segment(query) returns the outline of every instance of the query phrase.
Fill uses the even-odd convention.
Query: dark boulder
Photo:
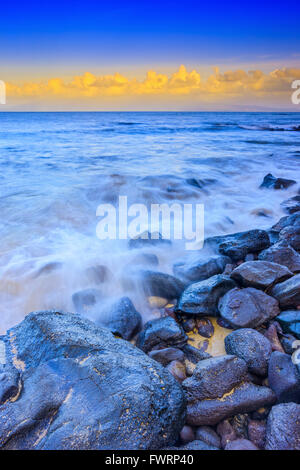
[[[149,352],[149,356],[164,366],[168,365],[170,362],[175,361],[184,362],[185,357],[183,351],[177,348],[170,347],[168,348],[156,350],[153,350]]]
[[[268,371],[268,364],[272,351],[271,342],[256,330],[248,328],[244,328],[231,332],[225,339],[225,343],[226,353],[237,356],[245,361],[251,373],[261,376],[266,376]]]
[[[285,216],[280,219],[272,228],[272,231],[279,232],[283,229],[290,226],[299,226],[300,224],[300,215],[299,213],[295,213],[295,214],[289,216]]]
[[[218,248],[218,250],[221,254],[229,257],[235,261],[237,261],[245,259],[246,255],[250,253],[256,253],[262,251],[270,246],[270,240],[267,231],[254,229],[246,232],[242,232],[233,234],[208,238],[205,242],[207,245]]]
[[[271,287],[276,283],[284,281],[294,274],[285,266],[270,262],[266,261],[249,261],[244,263],[243,263],[233,270],[231,277],[237,282],[244,287],[252,287],[264,290]]]
[[[103,295],[101,291],[99,289],[89,288],[90,289],[85,289],[77,292],[73,294],[72,299],[76,313],[86,313],[92,309],[95,305],[103,299]]]
[[[256,420],[250,420],[248,424],[248,436],[250,441],[260,449],[264,449],[266,437],[266,422],[261,420],[262,421]]]
[[[218,301],[224,294],[235,287],[235,282],[226,276],[220,275],[216,275],[206,280],[195,283],[192,284],[185,289],[178,303],[177,309],[178,313],[190,314],[209,315],[216,316],[218,313]]]
[[[288,214],[292,214],[300,212],[300,195],[297,195],[281,203],[281,205]]]
[[[284,308],[295,307],[300,306],[300,273],[281,283],[276,285],[272,290],[271,294],[278,300],[281,307]]]
[[[291,272],[295,273],[300,271],[300,254],[295,251],[288,243],[286,240],[284,240],[275,244],[269,248],[263,251],[259,254],[258,259],[264,261],[268,261],[282,265],[287,267]]]
[[[181,327],[173,318],[166,316],[166,317],[155,319],[150,321],[145,324],[144,329],[140,333],[137,340],[137,346],[145,352],[148,353],[153,350],[157,350],[172,347],[177,347],[181,348],[186,343],[188,338]]]
[[[215,275],[223,273],[226,265],[231,263],[230,257],[219,255],[210,258],[206,260],[200,259],[199,261],[195,261],[191,264],[185,264],[179,263],[174,265],[173,269],[175,276],[181,278],[185,281],[196,282],[204,280],[209,278]]]
[[[235,288],[228,292],[219,302],[219,310],[221,315],[232,327],[237,329],[242,328],[255,328],[275,317],[280,313],[277,300],[272,297],[259,290],[252,288],[247,288],[241,289]]]
[[[269,364],[268,381],[270,388],[273,390],[277,397],[278,403],[283,403],[291,402],[300,403],[300,374],[295,364],[293,363],[290,355],[276,351],[272,353]]]
[[[276,319],[280,324],[282,327],[284,332],[289,333],[293,335],[295,335],[296,338],[300,339],[300,310],[289,310],[282,312]]]
[[[142,319],[141,315],[135,308],[131,300],[127,297],[122,297],[114,303],[108,311],[103,311],[97,323],[101,326],[106,326],[112,333],[120,336],[126,340],[130,340],[141,330],[142,324]]]
[[[195,434],[193,429],[191,426],[185,425],[182,429],[180,433],[180,441],[184,444],[186,444],[195,440]]]
[[[265,176],[260,188],[265,188],[278,190],[281,189],[286,189],[293,185],[297,183],[295,180],[293,180],[282,178],[277,178],[272,175],[270,173]]]
[[[152,296],[164,298],[170,300],[177,299],[182,293],[184,289],[184,285],[183,282],[171,275],[157,271],[145,270],[137,270],[128,270],[123,277],[123,287],[130,289],[136,289],[142,291],[145,296],[150,297]]]
[[[19,394],[0,407],[0,448],[5,449],[75,450],[102,449],[155,449],[174,444],[185,421],[185,405],[181,387],[163,367],[126,341],[116,338],[106,329],[100,328],[88,320],[77,315],[50,311],[29,314],[17,327],[10,330],[4,338],[6,349],[6,369],[20,372]]]
[[[293,403],[286,403],[273,406],[268,418],[267,424],[266,443],[265,450],[300,450],[300,405]]]
[[[177,361],[173,361],[169,363],[166,368],[180,384],[181,383],[187,378],[186,372],[186,368],[185,365],[181,362]]]
[[[221,448],[221,442],[220,438],[216,432],[212,427],[208,426],[201,426],[196,429],[196,439],[204,442],[209,445],[213,446],[217,448]]]
[[[187,423],[194,426],[207,425],[215,425],[224,419],[239,413],[245,413],[260,408],[261,406],[273,404],[276,398],[272,390],[266,387],[258,386],[248,382],[247,367],[246,363],[241,359],[234,356],[227,355],[204,360],[198,363],[192,376],[183,382],[183,387],[185,391],[187,400]]]
[[[284,228],[279,234],[279,240],[283,240],[289,243],[290,246],[297,251],[300,251],[300,225],[296,226],[292,226]]]

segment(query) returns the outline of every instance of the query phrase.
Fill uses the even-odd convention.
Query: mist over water
[[[124,280],[128,272],[136,267],[172,273],[172,264],[182,259],[193,260],[200,252],[186,252],[185,241],[176,240],[170,248],[156,246],[146,250],[129,250],[127,240],[99,240],[96,235],[97,218],[95,209],[102,203],[118,204],[119,195],[128,196],[128,204],[179,203],[205,204],[205,237],[258,228],[269,228],[284,214],[280,203],[297,193],[299,185],[283,191],[258,189],[266,173],[300,181],[300,152],[299,113],[127,113],[0,113],[0,240],[0,333],[22,320],[29,311],[48,309],[74,311],[72,296],[75,292],[87,288],[98,288],[102,293],[101,305],[88,312],[88,316],[97,321],[108,303],[122,295],[128,295],[146,320],[155,315],[140,292],[130,288]],[[159,259],[159,266],[154,267],[137,257],[140,252],[155,253]],[[91,268],[106,266],[104,277],[93,276]],[[190,183],[193,178],[201,181],[201,188]]]

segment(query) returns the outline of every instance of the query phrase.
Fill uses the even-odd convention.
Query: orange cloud
[[[226,71],[222,74],[217,67],[213,73],[204,80],[201,77],[200,73],[195,70],[189,72],[183,64],[178,70],[169,76],[152,70],[148,71],[144,80],[139,80],[135,78],[128,78],[120,74],[96,76],[88,71],[80,76],[75,76],[72,80],[68,81],[58,78],[52,78],[47,81],[38,83],[32,82],[19,85],[12,83],[7,83],[7,96],[14,98],[32,98],[40,101],[58,98],[69,100],[97,99],[115,97],[137,98],[154,96],[176,99],[173,97],[190,97],[209,101],[242,97],[250,94],[258,97],[267,96],[271,97],[275,95],[284,97],[291,93],[291,81],[300,78],[300,68],[284,68],[275,70],[267,74],[259,70],[243,71],[245,70]]]

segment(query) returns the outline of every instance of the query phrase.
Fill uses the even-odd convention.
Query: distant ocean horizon
[[[205,236],[225,234],[256,228],[270,228],[284,213],[282,202],[298,193],[299,183],[284,191],[258,189],[265,175],[271,173],[275,176],[299,180],[300,168],[300,118],[298,112],[258,112],[170,111],[166,112],[66,111],[9,111],[0,113],[0,203],[1,213],[0,280],[1,332],[15,324],[31,311],[45,309],[58,309],[73,311],[72,296],[78,290],[96,286],[87,274],[91,266],[106,266],[112,277],[102,286],[104,295],[109,298],[130,294],[122,281],[126,269],[134,264],[133,255],[126,240],[102,241],[96,237],[96,207],[103,203],[116,204],[119,195],[126,195],[131,203],[202,203],[205,208]],[[184,244],[177,240],[169,250],[154,251],[159,258],[159,270],[171,273],[173,262],[193,255],[185,253]],[[136,301],[145,318],[150,318],[153,313],[136,294]],[[90,318],[95,319],[99,312],[90,311]],[[199,187],[190,183],[192,179],[200,181]]]

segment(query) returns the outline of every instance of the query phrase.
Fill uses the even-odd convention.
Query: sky
[[[292,80],[300,79],[300,0],[238,2],[204,1],[118,1],[38,1],[22,0],[1,5],[0,46],[0,79],[6,83],[6,110],[119,110],[144,110],[269,109],[283,109],[300,110],[290,101]]]

